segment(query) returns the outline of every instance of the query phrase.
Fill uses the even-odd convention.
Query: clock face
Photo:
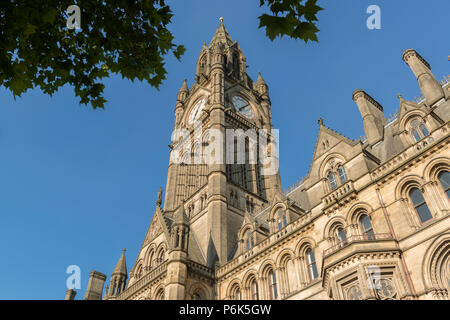
[[[232,99],[233,104],[238,113],[239,113],[247,118],[252,119],[254,118],[254,114],[252,108],[248,102],[239,96],[234,96]]]
[[[189,118],[189,123],[192,124],[199,119],[203,109],[204,109],[206,103],[206,99],[202,98],[204,99],[199,100],[194,107],[191,112]]]

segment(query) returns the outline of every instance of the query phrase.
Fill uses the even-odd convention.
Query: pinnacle
[[[179,91],[182,92],[182,91],[187,92],[189,91],[187,84],[187,80],[185,78],[184,81],[182,85],[182,86]]]
[[[184,200],[183,202],[180,206],[176,213],[174,218],[174,222],[180,224],[186,224],[188,221],[188,219],[185,213],[184,206],[184,202],[185,204]]]
[[[227,30],[224,25],[223,20],[223,18],[220,18],[220,23],[213,37],[209,46],[211,47],[215,44],[218,43],[222,43],[230,46],[234,43],[233,42]]]
[[[112,274],[122,274],[127,275],[127,269],[126,264],[125,253],[126,249],[125,248],[122,250],[122,254],[115,268],[114,269]]]

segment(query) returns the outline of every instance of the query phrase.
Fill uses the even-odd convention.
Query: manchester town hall
[[[151,222],[131,270],[127,270],[124,250],[108,281],[103,273],[92,270],[84,299],[127,300],[187,299],[248,300],[291,299],[351,300],[394,299],[450,299],[450,154],[449,150],[450,76],[438,81],[432,73],[429,63],[414,49],[403,51],[403,60],[417,79],[422,95],[411,102],[399,96],[398,112],[386,119],[381,105],[364,90],[355,90],[352,97],[361,114],[365,136],[357,140],[352,140],[329,128],[319,118],[319,131],[311,165],[306,176],[287,190],[282,189],[279,169],[271,174],[261,174],[261,162],[227,163],[209,164],[186,161],[180,164],[170,160],[164,197],[160,189]],[[268,141],[275,141],[272,133],[271,102],[267,85],[260,73],[255,83],[247,73],[246,59],[238,43],[232,40],[222,21],[209,45],[204,44],[197,62],[195,80],[190,89],[185,81],[178,93],[174,110],[175,118],[174,128],[194,132],[196,124],[225,133],[225,129],[266,130]],[[192,144],[192,139],[180,139],[169,146],[174,153],[178,144]],[[65,299],[73,299],[76,293],[69,289]],[[208,146],[211,140],[201,139],[200,147]],[[194,146],[188,158],[201,150]],[[248,155],[247,139],[244,147]]]

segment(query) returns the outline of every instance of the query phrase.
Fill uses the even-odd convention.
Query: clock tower
[[[276,140],[272,130],[271,105],[267,86],[260,73],[255,83],[247,73],[246,59],[237,41],[232,40],[221,19],[220,24],[209,45],[203,44],[197,63],[194,83],[189,89],[186,79],[177,95],[174,130],[172,137],[171,151],[163,212],[170,219],[174,220],[178,209],[183,206],[190,227],[190,231],[204,257],[207,266],[214,267],[216,263],[223,264],[232,258],[237,246],[237,234],[244,218],[245,214],[254,214],[271,201],[275,194],[282,191],[278,165]],[[267,170],[267,166],[272,166],[273,170]]]

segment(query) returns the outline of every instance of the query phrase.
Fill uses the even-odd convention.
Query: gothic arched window
[[[231,299],[234,300],[240,300],[241,298],[241,293],[240,288],[238,284],[236,284],[232,287],[231,294]]]
[[[258,300],[259,298],[259,294],[258,285],[256,281],[257,280],[253,278],[250,285],[251,292],[251,296],[252,300]]]
[[[337,183],[336,178],[334,174],[335,173],[330,172],[328,175],[328,179],[331,189],[333,190],[337,189]]]
[[[339,226],[341,227],[336,228],[336,236],[339,243],[340,244],[345,245],[347,242],[347,238],[346,233],[343,227]]]
[[[360,227],[361,227],[365,239],[370,240],[375,240],[375,236],[371,222],[371,221],[368,215],[364,214],[359,218]]]
[[[275,272],[271,269],[268,273],[269,287],[270,299],[277,299],[278,297],[278,293],[276,277]]]
[[[287,224],[287,220],[285,212],[281,209],[279,209],[278,212],[278,217],[277,221],[278,225],[278,230],[280,230],[286,226]]]
[[[254,245],[254,243],[252,235],[250,230],[249,229],[246,233],[245,240],[245,247],[246,251],[250,250]]]
[[[165,253],[164,249],[161,249],[159,253],[156,261],[156,265],[158,265],[162,263],[165,259],[164,260],[165,254]]]
[[[160,288],[155,296],[155,300],[164,300],[165,298],[164,289],[161,288],[161,290]]]
[[[447,195],[450,200],[450,173],[447,171],[441,171],[443,172],[439,173],[438,178],[444,191]]]
[[[343,166],[340,165],[337,170],[338,172],[341,184],[343,184],[347,182],[347,177],[346,172]]]
[[[241,298],[241,294],[240,289],[238,286],[235,290],[234,295],[234,300],[240,300]]]
[[[315,280],[318,276],[318,274],[315,257],[314,252],[310,247],[305,251],[307,261],[308,273],[310,280],[311,281]]]
[[[411,132],[415,141],[417,142],[421,140],[423,138],[429,135],[429,131],[423,122],[423,120],[418,118],[413,120],[412,120],[410,126],[411,124]]]
[[[152,260],[153,260],[154,253],[153,248],[149,255],[148,262],[148,267],[150,267],[150,269],[153,265],[154,264]]]
[[[418,215],[421,222],[422,223],[424,223],[428,221],[433,218],[431,214],[421,191],[417,188],[412,188],[409,193],[409,196],[414,207]]]

